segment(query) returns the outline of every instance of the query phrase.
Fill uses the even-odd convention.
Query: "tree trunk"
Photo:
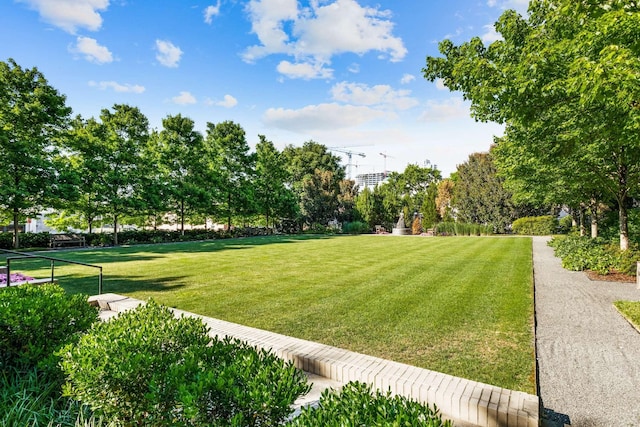
[[[581,237],[585,236],[586,233],[585,228],[585,211],[583,207],[581,206],[579,210],[579,225],[580,235]]]
[[[184,232],[185,220],[184,221],[185,215],[185,206],[184,199],[181,199],[180,211],[181,221],[181,235],[184,236]]]
[[[13,214],[13,224],[14,228],[13,233],[14,231],[13,237],[14,249],[19,249],[20,247],[20,241],[19,236],[18,223],[19,213],[17,209],[14,209]]]
[[[591,209],[590,207],[591,215],[590,217],[591,221],[591,238],[597,238],[598,236],[598,202],[594,199],[592,199],[591,204]]]
[[[93,218],[88,218],[88,233],[91,234],[92,232]]]
[[[619,210],[619,217],[620,239],[620,250],[627,250],[629,247],[628,224],[628,214],[626,205],[624,201],[620,203]]]
[[[228,207],[227,205],[228,211],[228,218],[227,225],[229,232],[231,229],[231,202],[232,198],[231,193],[230,191],[228,194]]]
[[[114,244],[114,245],[118,246],[118,218],[117,213],[115,216],[114,214],[113,229],[113,234],[114,240],[113,238]]]

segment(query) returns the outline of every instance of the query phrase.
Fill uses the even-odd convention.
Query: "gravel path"
[[[575,427],[640,426],[640,335],[617,311],[612,303],[618,300],[640,300],[640,293],[635,284],[596,281],[592,281],[583,273],[563,270],[559,259],[554,256],[553,249],[547,246],[548,238],[534,237],[533,242],[536,309],[536,340],[539,369],[539,394],[548,416],[547,426],[563,425],[554,421],[560,420]]]

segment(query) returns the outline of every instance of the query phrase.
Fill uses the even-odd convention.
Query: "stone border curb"
[[[173,308],[175,314],[201,318],[210,328],[212,336],[237,338],[254,346],[268,350],[285,360],[292,361],[300,370],[339,382],[359,381],[369,383],[383,391],[391,390],[393,394],[401,395],[424,403],[435,404],[445,418],[450,419],[459,427],[475,426],[490,427],[537,427],[539,423],[539,396],[502,388],[412,366],[317,343],[198,315]],[[144,302],[114,294],[104,294],[88,298],[90,302],[105,311],[120,312],[136,307]],[[114,314],[103,313],[106,319]]]

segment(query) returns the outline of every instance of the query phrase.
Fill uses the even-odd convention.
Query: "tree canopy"
[[[478,37],[457,46],[447,39],[439,44],[442,57],[428,57],[423,73],[428,80],[441,79],[450,90],[461,91],[472,104],[472,114],[477,120],[503,123],[507,124],[505,137],[498,141],[497,162],[502,165],[507,184],[526,197],[551,192],[554,200],[564,199],[564,203],[588,202],[596,189],[615,202],[619,210],[620,244],[622,250],[628,248],[627,210],[629,197],[637,195],[640,178],[640,58],[640,7],[636,1],[612,0],[595,2],[587,0],[534,0],[530,2],[528,18],[507,10],[494,26],[502,38],[486,47]],[[555,193],[553,189],[561,186],[572,194]],[[518,156],[517,165],[501,156]]]
[[[53,204],[65,189],[61,184],[60,173],[55,166],[55,162],[61,138],[67,127],[71,111],[66,105],[66,98],[51,87],[37,68],[23,69],[12,58],[5,62],[0,62],[0,157],[3,163],[0,172],[0,216],[12,219],[14,226],[14,247],[20,246],[17,224],[28,215]]]

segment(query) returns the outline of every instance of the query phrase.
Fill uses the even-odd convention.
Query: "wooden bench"
[[[55,248],[71,246],[86,246],[85,238],[82,234],[71,233],[69,234],[52,234],[50,238],[50,247]]]

